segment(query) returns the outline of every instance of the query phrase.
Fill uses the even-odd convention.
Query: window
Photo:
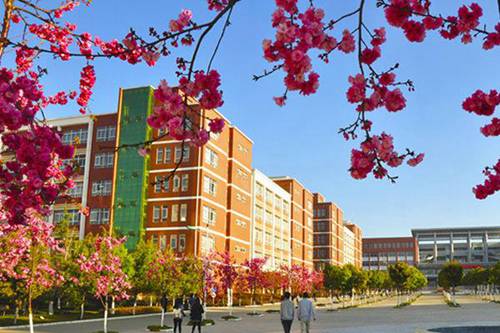
[[[168,218],[168,206],[164,205],[162,206],[161,207],[161,219],[162,221],[166,221]]]
[[[158,244],[158,236],[159,235],[153,234],[151,238],[152,242],[154,245]]]
[[[91,208],[90,220],[90,224],[107,224],[109,223],[109,219],[110,211],[108,208],[93,208],[92,210]]]
[[[74,187],[70,189],[68,189],[67,194],[72,197],[75,198],[80,198],[82,197],[83,187],[83,182],[75,182]]]
[[[265,235],[265,244],[271,246],[272,244],[272,236],[270,232],[266,232]]]
[[[158,176],[156,176],[154,182],[154,192],[156,193],[160,193],[162,190],[162,183],[164,182],[162,177]]]
[[[164,159],[164,149],[161,147],[156,150],[156,163],[158,164],[163,163]]]
[[[165,250],[167,246],[167,236],[165,235],[160,235],[160,248],[161,250]]]
[[[154,223],[158,223],[160,221],[161,215],[161,210],[159,206],[154,206],[153,209],[153,221]]]
[[[113,167],[114,153],[110,152],[105,152],[107,153],[100,153],[95,155],[94,167],[97,168],[109,168]]]
[[[205,149],[205,162],[215,168],[218,166],[218,156],[216,152],[211,149],[207,147]]]
[[[186,235],[184,234],[180,234],[179,237],[179,242],[178,247],[180,252],[183,252],[185,250],[186,246]]]
[[[164,154],[165,155],[164,158],[165,163],[170,162],[171,160],[171,148],[169,147],[165,147],[167,148],[163,148],[165,149]]]
[[[170,245],[171,249],[177,249],[177,235],[171,235],[170,238]]]
[[[246,196],[240,193],[236,193],[236,199],[239,201],[244,202],[242,203],[246,202]]]
[[[63,134],[62,141],[63,143],[67,145],[80,143],[78,144],[85,144],[87,143],[88,135],[88,129],[86,128],[80,128],[82,129],[72,130],[67,131]]]
[[[261,243],[262,243],[263,239],[263,231],[261,229],[257,228],[255,230],[255,238],[256,242]]]
[[[256,195],[257,197],[261,197],[262,199],[264,191],[263,186],[259,183],[257,183],[256,186]]]
[[[175,192],[179,191],[180,183],[180,177],[177,175],[176,174],[173,178],[173,191]]]
[[[187,219],[187,204],[181,204],[180,207],[180,220],[181,222],[185,222]]]
[[[211,178],[207,176],[204,176],[204,185],[203,183],[204,188],[204,192],[211,194],[213,196],[217,195],[216,194],[216,188],[217,182]]]
[[[203,253],[205,254],[210,252],[214,250],[215,248],[215,239],[211,236],[207,235],[203,235],[201,244],[202,252]]]
[[[283,214],[288,217],[290,212],[290,207],[288,202],[286,201],[284,201],[283,204]]]
[[[238,150],[243,153],[248,153],[248,149],[242,145],[240,143],[238,146]]]
[[[258,220],[262,221],[264,217],[263,208],[259,206],[256,206],[255,211],[256,220]]]
[[[179,210],[179,206],[178,204],[174,204],[173,206],[172,204],[172,212],[171,221],[173,222],[177,222],[178,220]]]
[[[243,228],[246,228],[247,224],[247,223],[239,219],[236,219],[236,225],[237,225]]]
[[[243,179],[246,180],[248,178],[248,174],[241,169],[239,167],[237,170],[237,175]]]
[[[116,135],[116,127],[114,126],[100,126],[102,127],[97,127],[96,134],[96,141],[99,142],[114,140]]]
[[[72,164],[79,167],[80,171],[84,172],[86,161],[86,155],[84,154],[78,154],[73,157],[73,159],[69,159],[63,160],[63,164],[66,165]]]
[[[190,147],[188,146],[184,146],[183,152],[182,150],[182,146],[179,146],[175,147],[175,161],[177,164],[180,160],[182,155],[182,161],[185,162],[189,161],[190,155]]]
[[[71,225],[75,225],[80,223],[80,220],[81,216],[79,210],[75,209],[70,209],[68,210],[58,210],[54,211],[53,216],[53,220],[54,224],[56,224],[60,223],[65,220],[67,220]]]
[[[214,225],[216,222],[216,213],[215,209],[212,208],[207,206],[203,206],[203,222],[209,225]]]
[[[111,194],[111,180],[101,180],[97,181],[92,182],[92,195],[95,196],[106,196]]]
[[[184,174],[183,176],[182,174],[181,187],[181,191],[184,192],[188,190],[189,182],[189,176],[188,174]]]
[[[272,205],[273,201],[273,195],[271,191],[270,190],[266,190],[266,201],[267,203]]]

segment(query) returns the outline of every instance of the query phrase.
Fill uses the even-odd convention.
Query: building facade
[[[486,267],[493,265],[500,260],[500,227],[465,227],[461,228],[442,228],[420,229],[413,229],[412,234],[418,244],[419,262],[418,266],[427,277],[431,284],[435,284],[437,279],[437,275],[443,264],[451,260],[455,260],[462,264],[463,268]]]
[[[358,226],[354,224],[349,221],[344,221],[343,231],[344,231],[343,243],[344,245],[344,264],[351,264],[359,268],[363,267],[362,266],[362,235],[361,230]]]
[[[271,179],[258,170],[254,169],[253,174],[253,207],[252,246],[252,258],[267,257],[267,268],[274,269],[278,268],[283,265],[289,266],[291,262],[291,195]]]
[[[249,258],[268,257],[268,269],[293,264],[313,269],[313,258],[316,254],[314,241],[323,247],[323,228],[327,233],[329,252],[323,259],[334,264],[342,264],[346,260],[357,264],[359,227],[344,225],[342,210],[333,204],[319,200],[297,180],[289,177],[268,177],[261,172],[252,168],[253,141],[226,119],[226,126],[222,132],[211,136],[207,144],[200,148],[172,138],[162,131],[154,130],[147,125],[147,119],[154,107],[154,87],[120,89],[117,113],[55,119],[48,122],[60,131],[64,142],[75,146],[75,158],[65,162],[79,165],[74,187],[53,205],[49,221],[55,223],[67,218],[81,239],[88,233],[113,233],[127,238],[127,247],[132,250],[141,239],[150,239],[161,249],[170,248],[179,255],[203,255],[211,251],[227,251],[240,263]],[[216,110],[201,110],[196,100],[189,100],[190,109],[187,120],[192,127],[207,128],[210,119],[225,117]],[[150,142],[146,156],[138,153],[144,142]],[[82,207],[89,208],[89,214],[81,214]],[[1,160],[9,160],[9,155],[4,152]],[[349,229],[349,242],[343,240]],[[316,212],[315,204],[322,206]]]
[[[311,269],[313,268],[313,194],[295,179],[287,176],[285,177],[271,177],[272,180],[291,195],[291,224],[290,228],[291,232],[290,240],[291,254],[291,264],[305,267]]]
[[[405,262],[415,267],[418,263],[419,258],[418,245],[416,239],[413,237],[389,237],[387,238],[363,238],[363,268],[367,270],[387,270],[388,265],[397,263],[398,262]]]

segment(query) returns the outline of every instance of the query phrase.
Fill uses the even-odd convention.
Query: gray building
[[[427,277],[431,286],[436,286],[437,275],[443,264],[451,260],[455,260],[461,263],[465,269],[481,266],[485,267],[493,265],[500,260],[500,227],[479,227],[447,228],[412,229],[412,234],[418,243],[419,262],[418,266]]]

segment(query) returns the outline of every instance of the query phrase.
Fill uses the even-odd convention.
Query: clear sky
[[[482,137],[478,129],[488,121],[461,110],[461,101],[477,89],[499,88],[499,50],[483,51],[479,41],[470,45],[447,41],[431,33],[423,44],[410,44],[405,40],[402,32],[388,27],[388,41],[383,47],[383,58],[375,64],[379,70],[400,62],[399,78],[414,80],[416,88],[415,93],[407,93],[408,106],[402,113],[390,114],[381,110],[371,115],[375,131],[386,131],[394,135],[397,149],[412,148],[426,153],[425,161],[416,168],[402,167],[392,172],[400,177],[398,184],[372,179],[361,181],[352,179],[347,171],[350,163],[350,150],[360,143],[345,142],[336,131],[354,119],[355,113],[345,98],[348,74],[356,74],[357,66],[352,55],[335,54],[330,64],[316,63],[321,85],[317,94],[307,97],[291,95],[285,108],[275,106],[271,97],[283,92],[282,72],[256,83],[251,80],[251,75],[271,66],[262,59],[261,39],[273,37],[270,21],[274,0],[242,0],[235,10],[231,25],[214,65],[222,74],[225,105],[219,110],[254,140],[254,166],[268,175],[287,175],[295,177],[311,190],[320,192],[343,208],[345,217],[360,225],[365,236],[409,236],[411,228],[461,226],[500,225],[500,193],[482,201],[475,200],[471,191],[472,186],[484,180],[481,173],[484,166],[493,165],[500,156],[500,140]],[[105,39],[124,36],[130,27],[145,34],[148,27],[167,28],[168,22],[184,8],[193,9],[195,19],[200,23],[209,16],[205,0],[167,1],[95,0],[89,8],[78,9],[72,18],[81,28]],[[156,86],[161,78],[174,83],[175,54],[150,68],[143,64],[132,66],[116,61],[96,61],[97,81],[91,107],[93,113],[116,112],[119,87]],[[83,60],[77,60],[55,67],[48,61],[47,86],[54,90],[76,86]],[[355,8],[357,1],[315,1],[326,9],[327,17],[336,18]],[[484,22],[491,28],[498,18],[497,1],[478,0],[485,10]],[[375,7],[375,0],[370,0],[366,14],[369,26],[375,28],[383,24],[383,12]],[[445,15],[456,14],[457,1],[434,1],[434,7]],[[199,68],[205,68],[214,43],[213,38],[199,59]],[[50,111],[49,117],[62,116],[77,113],[76,108]],[[354,27],[354,17],[334,29],[337,37],[345,27]]]

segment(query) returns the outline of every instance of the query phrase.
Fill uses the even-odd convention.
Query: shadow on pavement
[[[469,327],[447,327],[431,329],[430,328],[429,332],[450,333],[496,333],[500,332],[500,326],[471,326]]]

